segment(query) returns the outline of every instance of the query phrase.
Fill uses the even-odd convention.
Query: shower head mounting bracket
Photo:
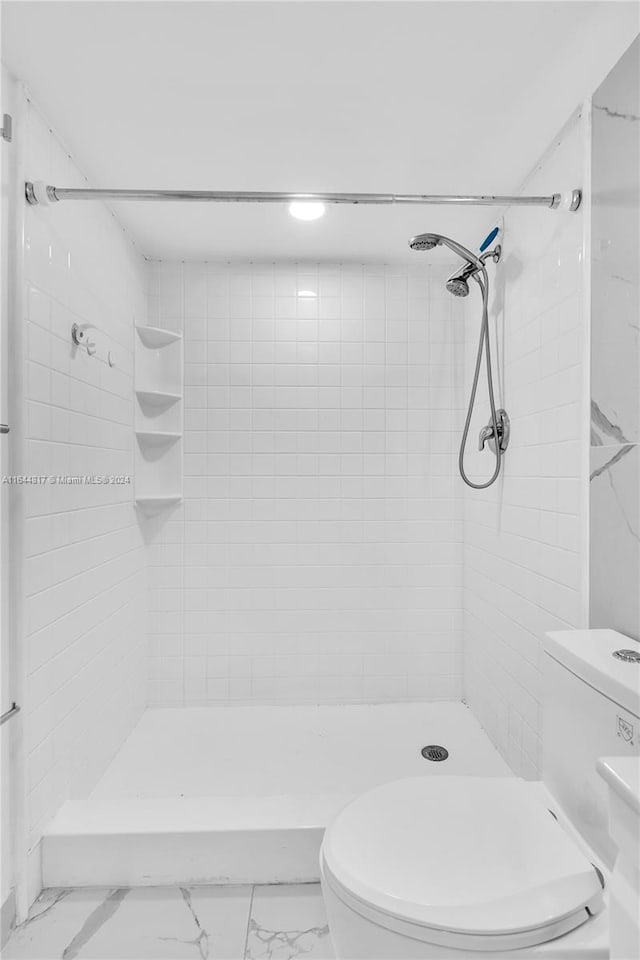
[[[498,263],[500,261],[502,253],[502,248],[501,244],[497,244],[493,249],[486,252],[480,255],[480,259],[484,262],[488,259],[492,259],[494,263]]]

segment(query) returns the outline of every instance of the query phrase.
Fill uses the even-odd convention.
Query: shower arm
[[[411,204],[419,205],[446,204],[467,206],[484,205],[511,206],[541,206],[554,209],[578,210],[583,193],[577,188],[567,195],[556,193],[548,196],[452,195],[430,195],[359,193],[299,193],[277,192],[123,189],[65,188],[46,184],[41,181],[26,181],[25,186],[26,201],[32,205],[48,205],[67,200],[143,201],[177,201],[235,203],[270,203],[319,202],[335,204],[376,205]]]

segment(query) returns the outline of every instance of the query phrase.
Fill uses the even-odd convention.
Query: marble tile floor
[[[320,884],[291,885],[52,889],[44,891],[33,906],[28,920],[14,931],[2,954],[3,960],[160,960],[291,960],[295,958],[333,958]]]

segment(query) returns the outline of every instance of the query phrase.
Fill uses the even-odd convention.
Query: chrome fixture
[[[456,241],[439,234],[423,233],[409,240],[410,249],[418,251],[431,250],[440,245],[446,246],[463,259],[466,264],[446,282],[447,290],[456,296],[468,296],[468,279],[473,278],[480,287],[482,294],[482,312],[481,327],[472,386],[461,442],[458,461],[460,475],[466,484],[475,489],[485,489],[494,483],[500,472],[502,456],[509,442],[510,426],[507,411],[496,409],[491,361],[488,313],[489,280],[485,265],[487,258],[499,263],[502,250],[500,245],[478,256]],[[483,349],[485,354],[488,390],[491,416],[489,424],[480,430],[479,449],[483,449],[487,440],[496,458],[495,468],[489,480],[483,483],[476,483],[470,480],[465,471],[464,456],[477,392]]]
[[[461,297],[465,297],[469,295],[468,279],[474,276],[479,268],[474,264],[468,263],[449,278],[446,283],[446,289],[455,296]],[[483,254],[478,259],[484,263],[486,259],[492,258],[494,263],[498,263],[500,259],[502,249],[499,243],[493,250]]]
[[[25,185],[26,200],[33,205],[46,205],[65,200],[146,201],[183,201],[237,203],[272,203],[317,202],[337,204],[451,204],[456,205],[541,206],[553,209],[564,207],[572,211],[577,210],[581,200],[581,190],[573,190],[567,198],[559,193],[545,196],[455,195],[432,195],[365,193],[307,193],[231,191],[122,189],[64,188],[46,184],[41,181],[27,181]]]
[[[504,453],[508,447],[510,436],[510,420],[505,410],[502,408],[496,411],[498,434],[498,442],[501,452]],[[483,450],[486,442],[488,442],[490,448],[495,454],[496,450],[496,439],[493,424],[490,420],[489,424],[481,429],[479,435],[479,451]]]
[[[435,745],[427,745],[421,749],[421,754],[424,759],[437,762],[441,762],[447,759],[449,755],[449,751],[443,746],[433,744]]]
[[[12,142],[12,116],[6,113],[2,115],[2,126],[0,129],[0,137],[7,142]]]
[[[10,431],[10,426],[7,424],[1,424],[0,422],[0,434],[8,434]]]
[[[81,328],[77,322],[74,322],[71,329],[72,342],[77,346],[86,346],[88,338],[85,329]]]
[[[620,660],[625,662],[640,663],[640,652],[630,649],[621,649],[613,652],[612,656]]]
[[[10,708],[6,711],[0,715],[0,725],[2,725],[14,716],[20,711],[20,707],[14,702],[13,702]]]

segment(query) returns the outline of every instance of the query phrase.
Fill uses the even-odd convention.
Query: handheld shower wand
[[[465,261],[464,266],[446,281],[446,289],[457,297],[466,297],[469,293],[468,279],[473,279],[479,284],[482,296],[482,320],[472,386],[459,452],[458,463],[461,477],[468,486],[475,489],[484,489],[492,485],[500,473],[502,456],[508,446],[510,429],[508,416],[504,409],[496,409],[493,380],[488,318],[488,304],[489,280],[485,265],[487,258],[498,262],[501,255],[500,244],[492,250],[486,250],[498,233],[497,228],[481,244],[481,255],[477,256],[458,242],[439,234],[430,233],[420,234],[408,242],[411,249],[418,251],[430,250],[439,245],[447,246]],[[488,481],[476,484],[467,475],[464,463],[466,446],[475,403],[482,360],[483,349],[486,357],[487,380],[491,417],[489,424],[480,430],[479,449],[483,449],[487,441],[494,452],[496,460],[494,471]]]

